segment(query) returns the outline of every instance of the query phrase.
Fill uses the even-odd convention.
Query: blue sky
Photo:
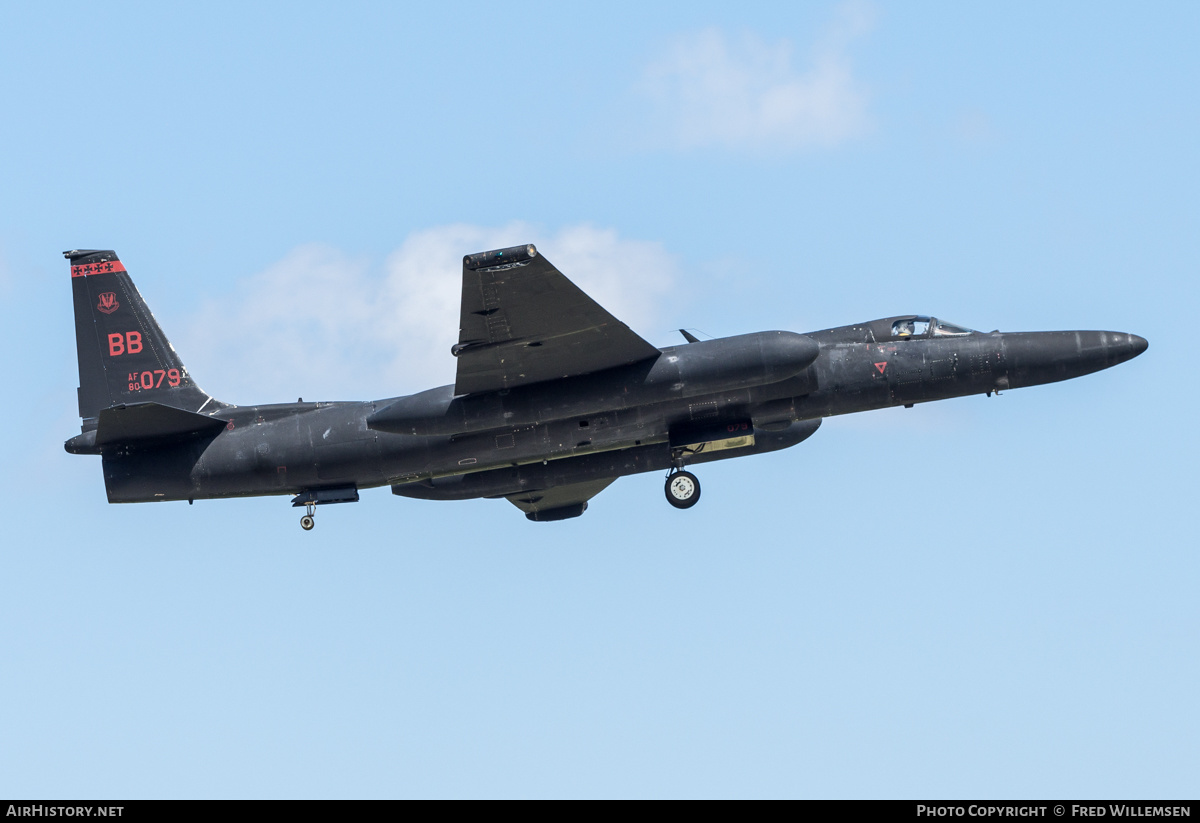
[[[398,4],[9,7],[0,62],[0,299],[7,308],[1,486],[8,513],[0,564],[0,796],[84,797],[603,796],[1010,797],[1195,797],[1200,786],[1195,407],[1193,336],[1200,254],[1199,12],[1195,4],[875,4],[453,4],[417,9]],[[533,525],[507,502],[420,503],[369,490],[358,505],[329,507],[306,535],[285,498],[109,507],[97,459],[67,455],[60,444],[79,430],[67,248],[115,248],[201,386],[232,403],[388,397],[450,382],[461,254],[528,241],[653,343],[670,344],[680,326],[719,336],[776,328],[803,331],[917,311],[984,330],[1113,329],[1147,336],[1151,349],[1135,362],[1064,384],[828,420],[811,440],[787,452],[702,466],[703,502],[685,513],[667,506],[657,473],[618,481],[578,521]]]

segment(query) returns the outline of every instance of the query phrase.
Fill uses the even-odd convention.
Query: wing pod
[[[463,262],[464,268],[473,271],[502,267],[534,259],[538,254],[536,247],[532,244],[517,246],[464,256]]]
[[[646,405],[773,383],[798,376],[817,359],[821,346],[811,338],[787,331],[772,331],[692,343],[665,350],[653,361],[501,392],[457,395],[451,385],[394,400],[367,419],[369,428],[383,432],[428,436],[443,436],[517,426],[532,425],[598,413],[616,406]],[[796,395],[806,393],[798,386]]]

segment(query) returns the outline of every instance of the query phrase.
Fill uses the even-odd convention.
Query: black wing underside
[[[587,374],[656,357],[661,353],[575,286],[530,244],[464,257],[459,344],[453,348],[458,359],[455,391],[458,395],[501,390],[545,381]]]
[[[556,486],[548,489],[507,495],[506,498],[524,512],[531,520],[550,520],[565,519],[581,515],[587,507],[587,502],[618,479],[613,477],[577,483]]]

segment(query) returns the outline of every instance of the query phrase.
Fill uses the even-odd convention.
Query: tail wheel
[[[665,486],[665,494],[668,501],[672,506],[681,509],[686,509],[695,505],[699,501],[701,491],[699,482],[696,476],[686,471],[677,471],[670,474],[667,478]]]

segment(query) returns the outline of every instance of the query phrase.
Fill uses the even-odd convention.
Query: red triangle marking
[[[884,373],[887,363],[885,360],[884,362],[880,362],[874,363],[874,365],[880,374]]]

